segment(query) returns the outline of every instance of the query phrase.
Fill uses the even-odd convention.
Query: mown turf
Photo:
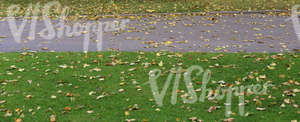
[[[220,11],[239,11],[243,10],[247,11],[260,10],[288,10],[292,8],[295,4],[300,4],[300,0],[59,0],[61,4],[62,4],[71,8],[71,15],[89,15],[90,17],[107,14],[116,14],[114,15],[123,14],[151,13],[163,13],[186,12],[197,12]],[[8,6],[19,4],[23,11],[20,11],[20,15],[24,14],[28,4],[33,3],[34,5],[39,2],[42,4],[42,5],[50,1],[46,0],[0,0],[0,16],[7,16],[7,10]]]
[[[135,119],[138,121],[187,121],[191,117],[196,117],[205,121],[221,121],[225,118],[225,107],[224,103],[226,99],[209,101],[206,97],[205,102],[198,101],[192,104],[184,104],[181,98],[182,93],[178,93],[177,102],[174,106],[170,100],[175,77],[174,75],[171,85],[167,91],[162,107],[158,107],[154,100],[151,90],[150,85],[145,84],[149,79],[148,74],[150,70],[157,69],[163,70],[162,76],[157,79],[158,87],[162,88],[170,72],[170,68],[180,68],[186,69],[191,66],[196,65],[212,71],[211,79],[208,84],[208,88],[216,88],[219,84],[213,82],[224,81],[226,86],[224,88],[231,86],[246,86],[252,84],[263,84],[268,82],[275,86],[269,88],[267,95],[246,95],[244,99],[249,101],[245,108],[245,113],[250,115],[246,117],[240,116],[238,112],[238,97],[233,96],[232,113],[236,113],[230,116],[237,121],[259,121],[263,122],[268,121],[284,121],[288,122],[299,119],[299,114],[300,110],[296,107],[300,102],[299,94],[294,92],[295,96],[290,96],[292,92],[286,92],[290,90],[300,89],[299,82],[299,73],[300,61],[299,54],[267,54],[259,53],[255,54],[231,53],[184,53],[150,52],[144,53],[140,52],[136,53],[132,52],[96,52],[87,54],[79,53],[0,53],[0,80],[1,84],[0,95],[0,122],[19,120],[28,121],[50,121],[50,116],[55,114],[55,121],[70,121],[74,122],[102,120],[103,121],[126,121],[126,119]],[[201,88],[202,75],[196,77],[194,72],[192,78],[194,89]],[[179,90],[188,91],[182,77],[180,83]],[[220,109],[208,113],[208,109],[212,106],[220,106]],[[139,105],[137,110],[130,110],[135,104]],[[258,107],[267,109],[263,111],[256,110]],[[101,94],[105,97],[97,99]],[[201,90],[196,96],[201,96]],[[120,89],[124,89],[124,92],[119,92]],[[56,96],[56,98],[51,98],[51,96]],[[287,98],[291,101],[289,104]]]

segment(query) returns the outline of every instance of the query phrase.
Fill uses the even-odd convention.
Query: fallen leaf
[[[267,109],[265,108],[258,108],[260,107],[256,108],[256,110],[263,111]]]
[[[70,111],[71,109],[71,107],[68,107],[68,106],[63,109],[66,111]]]
[[[90,110],[86,112],[89,114],[90,114],[94,112],[95,111]]]
[[[158,64],[161,68],[163,66],[163,62],[161,60],[160,63]]]
[[[225,122],[233,122],[234,118],[229,118],[227,119],[222,120]]]
[[[147,9],[146,12],[151,13],[152,13],[156,10],[148,9]]]
[[[14,121],[16,122],[22,122],[22,120],[23,119],[19,118]]]
[[[5,100],[1,100],[0,103],[1,104],[5,103],[6,101]]]
[[[124,89],[119,89],[118,91],[121,93],[125,91]]]
[[[51,115],[50,118],[50,122],[56,122],[56,116],[55,115]]]

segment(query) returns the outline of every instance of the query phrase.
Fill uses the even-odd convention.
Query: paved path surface
[[[207,52],[279,52],[294,51],[300,49],[300,44],[294,31],[292,21],[285,21],[289,16],[277,16],[258,14],[248,14],[246,15],[201,16],[157,17],[149,17],[133,20],[130,21],[125,30],[117,32],[108,32],[104,33],[102,46],[103,50],[108,50],[112,49],[126,51],[135,51],[139,50],[146,51],[156,51],[163,50],[188,52],[186,51]],[[43,39],[37,33],[35,40],[28,40],[28,34],[30,30],[30,22],[25,26],[25,30],[22,36],[22,42],[17,44],[13,37],[6,18],[2,18],[0,22],[0,52],[11,52],[27,50],[44,51],[83,51],[83,45],[84,35],[71,37],[66,36],[49,40]],[[38,21],[37,26],[36,33],[39,32],[46,27],[43,21]],[[96,42],[90,41],[89,51],[97,51]],[[59,21],[52,21],[55,25]],[[101,21],[111,21],[110,19]],[[22,22],[19,19],[17,23]],[[90,39],[95,41],[95,38]]]

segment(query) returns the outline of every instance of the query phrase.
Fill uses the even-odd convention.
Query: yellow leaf
[[[147,9],[146,12],[151,13],[152,13],[156,10],[148,9]]]
[[[130,115],[129,111],[125,111],[125,115],[128,116]]]
[[[167,40],[166,45],[169,45],[173,43],[172,41],[168,41]]]
[[[137,17],[133,16],[129,16],[129,19],[135,19]]]
[[[157,65],[162,66],[163,66],[163,62],[161,60],[159,64]]]

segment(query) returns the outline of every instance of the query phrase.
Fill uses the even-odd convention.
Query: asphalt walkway
[[[280,16],[259,14],[232,15],[234,14],[218,16],[213,15],[203,16],[155,16],[136,19],[137,18],[131,18],[125,29],[121,31],[105,32],[103,36],[103,40],[101,46],[103,50],[139,51],[158,51],[162,50],[186,52],[188,51],[199,52],[278,52],[297,51],[300,47],[300,42],[295,34],[292,21],[285,21],[289,16]],[[21,42],[17,43],[12,34],[17,32],[12,31],[7,19],[3,17],[0,21],[0,52],[11,52],[28,50],[41,51],[83,51],[84,47],[83,41],[86,32],[82,32],[79,36],[70,37],[65,34],[61,37],[57,38],[60,28],[55,28],[56,37],[51,39],[42,38],[39,33],[42,30],[46,28],[44,21],[38,20],[36,26],[35,39],[29,36],[30,31],[32,31],[30,21],[26,24],[21,38]],[[96,40],[96,33],[90,35],[89,51],[97,51]],[[100,22],[109,22],[117,19],[104,19]],[[54,20],[50,22],[54,25],[60,22]],[[17,20],[17,27],[19,27],[22,20]],[[80,23],[88,23],[86,21]]]

